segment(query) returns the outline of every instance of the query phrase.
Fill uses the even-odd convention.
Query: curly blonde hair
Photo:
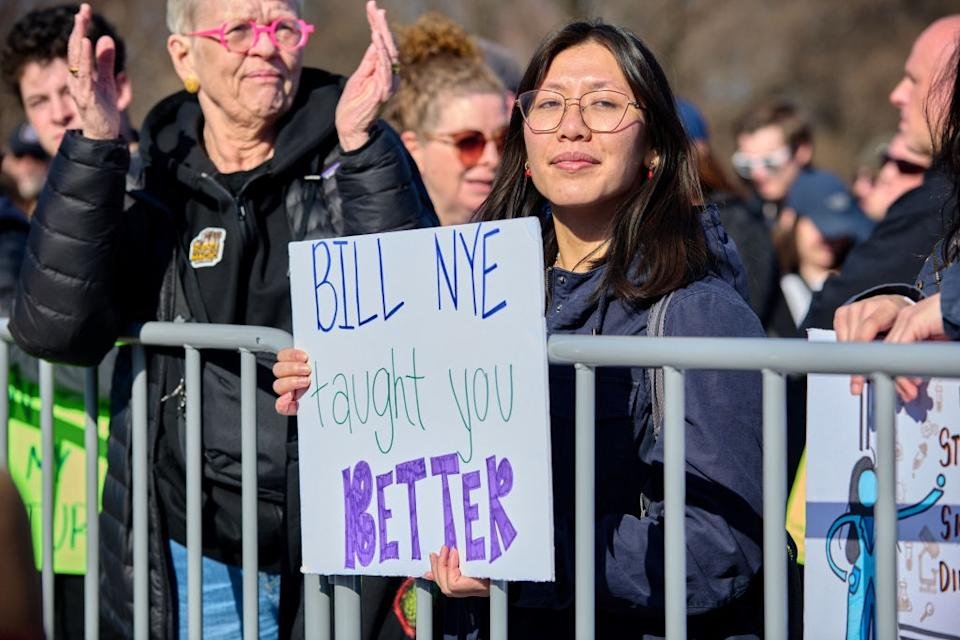
[[[504,94],[506,88],[484,61],[479,47],[464,29],[440,13],[430,12],[420,17],[414,24],[397,29],[399,54],[401,63],[399,88],[385,109],[384,116],[398,131],[426,132],[431,130],[437,121],[445,98],[468,96],[474,94]]]

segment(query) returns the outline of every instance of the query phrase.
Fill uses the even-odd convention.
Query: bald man
[[[852,249],[839,274],[829,277],[821,291],[815,294],[802,328],[833,328],[835,310],[853,297],[873,287],[889,283],[913,283],[926,257],[943,234],[941,211],[954,210],[956,206],[952,198],[952,183],[936,164],[924,174],[923,183],[894,202],[883,221],[877,225],[869,239]],[[916,153],[928,156],[933,155],[934,143],[940,135],[953,84],[953,57],[960,34],[960,15],[952,15],[937,20],[925,29],[915,41],[905,64],[903,77],[890,94],[890,101],[900,112],[898,131],[909,148]]]

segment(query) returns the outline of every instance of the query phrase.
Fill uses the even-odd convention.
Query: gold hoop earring
[[[188,93],[195,94],[199,91],[200,87],[200,83],[199,79],[195,74],[191,73],[183,80],[183,84],[185,89]]]

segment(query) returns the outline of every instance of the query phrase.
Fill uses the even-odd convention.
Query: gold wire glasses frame
[[[615,131],[622,123],[630,106],[642,111],[639,101],[630,101],[630,96],[621,92],[612,90],[598,90],[587,92],[576,98],[569,98],[555,91],[539,89],[525,92],[519,95],[515,103],[528,127],[534,132],[541,133],[552,132],[559,128],[571,102],[578,105],[584,124],[592,131],[598,133],[607,133]]]
[[[219,28],[197,31],[185,35],[206,37],[219,41],[224,48],[233,53],[245,53],[256,46],[261,35],[266,35],[276,48],[288,51],[295,51],[304,47],[315,29],[313,25],[301,19],[279,18],[266,25],[261,25],[252,20],[225,23]]]

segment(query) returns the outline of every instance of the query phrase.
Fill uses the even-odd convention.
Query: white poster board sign
[[[419,576],[429,569],[429,555],[445,545],[457,548],[465,575],[513,580],[553,580],[554,574],[552,495],[542,243],[539,221],[528,219],[293,243],[289,246],[295,346],[309,352],[313,383],[299,402],[299,438],[304,572],[321,574]]]
[[[860,398],[849,393],[849,376],[815,375],[808,376],[807,457],[807,504],[805,590],[805,637],[811,640],[867,640],[876,636],[869,623],[876,608],[872,513],[873,471],[876,458],[876,438],[870,390]],[[896,421],[897,500],[899,524],[898,543],[898,621],[900,638],[960,639],[960,468],[957,455],[960,438],[960,382],[935,378],[924,383],[919,398],[906,406],[898,401]],[[833,332],[811,331],[811,340],[833,340]]]

